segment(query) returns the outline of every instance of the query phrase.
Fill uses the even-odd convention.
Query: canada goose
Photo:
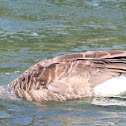
[[[126,51],[120,50],[113,50],[108,51],[91,51],[83,53],[81,53],[69,54],[55,57],[55,58],[39,62],[31,67],[16,79],[9,84],[5,86],[1,86],[0,88],[1,94],[5,94],[6,93],[8,95],[15,94],[20,97],[26,99],[30,101],[35,101],[64,100],[77,98],[88,97],[99,97],[103,96],[108,97],[119,95],[124,92],[126,91]]]

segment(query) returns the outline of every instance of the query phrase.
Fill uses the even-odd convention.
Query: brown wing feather
[[[93,95],[93,93],[92,88],[101,83],[113,77],[114,76],[118,76],[122,73],[126,73],[126,51],[118,50],[119,51],[116,50],[112,51],[95,51],[83,53],[71,54],[59,56],[55,58],[43,61],[38,63],[34,65],[25,72],[15,80],[9,84],[13,87],[15,91],[20,97],[30,100],[44,101],[45,100],[62,100],[74,98],[79,97],[89,96]],[[69,90],[73,88],[75,91],[71,92],[67,90]],[[75,85],[76,89],[72,87]],[[79,93],[74,93],[77,92]]]

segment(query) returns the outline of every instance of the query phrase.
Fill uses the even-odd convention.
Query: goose
[[[40,102],[49,101],[60,101],[78,98],[91,97],[112,97],[120,95],[126,92],[126,51],[122,50],[108,50],[106,51],[91,51],[79,53],[68,54],[55,57],[56,58],[49,59],[39,62],[31,67],[16,79],[10,83],[6,85],[1,86],[0,88],[0,92],[1,96],[5,95],[9,97],[13,95],[22,99],[25,99],[29,101],[42,101]]]

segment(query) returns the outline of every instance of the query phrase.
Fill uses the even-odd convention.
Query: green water
[[[0,0],[0,84],[6,84],[10,82],[20,75],[24,71],[37,62],[63,54],[96,50],[122,49],[126,50],[126,0],[57,0]],[[121,126],[125,126],[126,122],[126,101],[125,97],[121,98],[111,98],[89,99],[75,100],[63,102],[55,102],[41,103],[22,101],[14,101],[2,99],[0,101],[0,126],[19,126],[26,125],[33,126],[31,125],[39,126],[81,126],[85,125],[110,126],[117,125]]]

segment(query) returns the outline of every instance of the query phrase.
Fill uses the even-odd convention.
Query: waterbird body
[[[26,99],[30,101],[37,101],[64,100],[77,98],[90,97],[105,97],[110,97],[118,95],[126,91],[126,51],[120,50],[111,50],[109,51],[91,51],[83,53],[81,53],[69,54],[56,57],[55,58],[39,62],[31,67],[16,79],[9,84],[5,86],[1,86],[0,88],[1,94],[5,94],[7,92],[6,94],[16,94],[18,96],[24,99]]]

